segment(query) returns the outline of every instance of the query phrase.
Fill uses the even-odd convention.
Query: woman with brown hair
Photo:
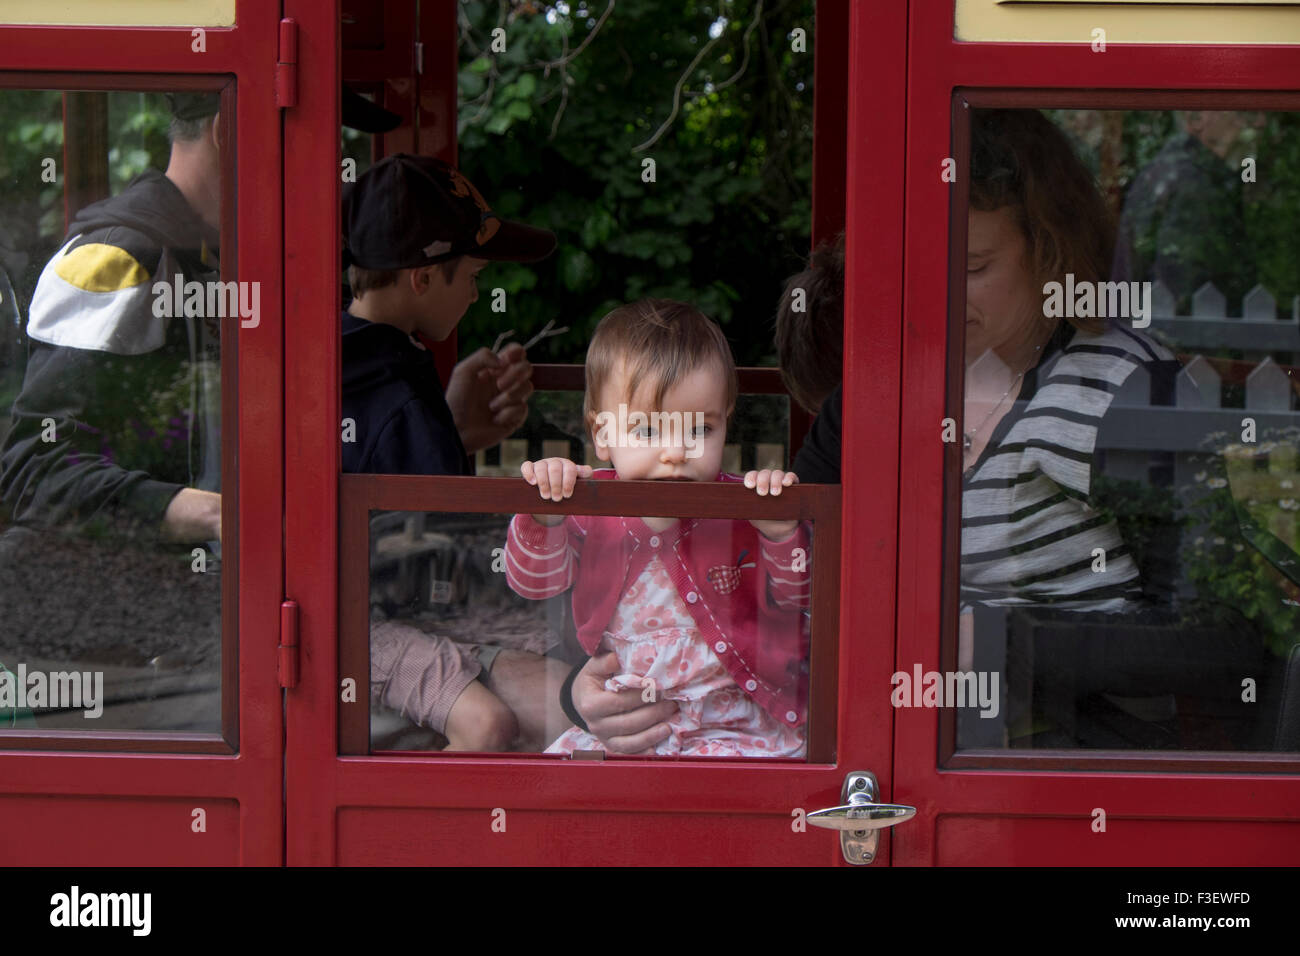
[[[1171,382],[1179,367],[1171,353],[1132,328],[1131,315],[1062,318],[1047,302],[1051,282],[1098,292],[1110,259],[1113,227],[1090,173],[1077,158],[1064,134],[1038,110],[976,111],[973,118],[965,328],[966,381],[963,418],[962,595],[963,604],[1006,605],[1046,604],[1075,611],[1125,611],[1142,596],[1139,568],[1114,519],[1094,505],[1094,458],[1098,429],[1117,392],[1136,369],[1146,367],[1154,386]]]

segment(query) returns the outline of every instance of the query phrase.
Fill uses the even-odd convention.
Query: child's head
[[[734,409],[738,387],[734,360],[721,328],[692,306],[669,300],[646,299],[617,308],[601,319],[587,351],[584,414],[599,459],[611,462],[623,479],[652,479],[712,480],[720,469],[728,417]]]
[[[551,254],[555,245],[554,233],[497,217],[477,189],[458,170],[432,157],[395,154],[372,165],[346,190],[343,199],[343,226],[346,258],[355,298],[364,304],[369,320],[384,322],[440,340],[449,336],[477,296],[476,276],[490,261],[535,261]]]
[[[793,400],[810,412],[817,413],[822,404],[840,383],[842,371],[844,261],[844,234],[840,233],[834,241],[821,243],[810,255],[806,269],[788,279],[778,310],[776,322],[776,342],[781,374]]]
[[[478,297],[477,278],[488,261],[465,255],[428,266],[394,270],[367,269],[354,264],[348,267],[347,276],[355,301],[378,301],[381,305],[379,315],[391,314],[410,325],[405,331],[418,332],[436,341],[446,340]]]

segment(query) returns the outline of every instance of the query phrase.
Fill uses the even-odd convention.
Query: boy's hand
[[[536,462],[526,461],[521,464],[521,474],[528,483],[537,487],[541,498],[558,502],[572,495],[578,477],[590,478],[594,470],[590,466],[577,464],[570,460],[558,457],[545,459]],[[541,524],[552,525],[560,523],[564,517],[560,515],[534,515],[535,519]]]
[[[521,346],[513,342],[497,355],[485,348],[480,348],[455,366],[446,390],[446,398],[467,453],[472,455],[479,450],[495,445],[518,429],[527,417],[527,401],[533,390],[531,379],[532,368]]]
[[[748,471],[744,477],[745,487],[756,490],[760,496],[778,496],[783,488],[799,483],[797,475],[792,472],[765,469],[761,471]],[[779,541],[789,538],[794,532],[798,523],[794,520],[777,521],[773,520],[754,520],[750,522],[764,537],[774,541]]]
[[[521,425],[527,414],[527,401],[534,390],[531,379],[532,367],[526,356],[524,348],[519,343],[509,343],[496,354],[500,364],[495,371],[489,370],[484,374],[494,378],[498,393],[489,404],[490,410],[500,419],[503,413],[513,411]]]

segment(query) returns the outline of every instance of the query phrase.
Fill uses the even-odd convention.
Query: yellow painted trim
[[[149,273],[128,253],[119,247],[101,243],[88,243],[75,249],[55,262],[55,272],[70,285],[85,291],[99,293],[120,291],[137,286],[149,280]]]
[[[1092,0],[955,0],[955,38],[964,41],[1091,43],[1093,28],[1104,28],[1106,44],[1140,43],[1189,44],[1300,44],[1300,3],[1295,0],[1256,0],[1252,2],[1221,2],[1201,0],[1175,4],[1164,0],[1128,0],[1124,2],[1096,2]]]
[[[1101,3],[1113,5],[1159,7],[1195,5],[1248,7],[1267,6],[1300,6],[1300,0],[995,0],[1001,5],[1023,4],[1058,5],[1070,4],[1095,6]]]
[[[235,0],[0,0],[0,24],[42,25],[167,26],[181,26],[226,27],[235,25]]]

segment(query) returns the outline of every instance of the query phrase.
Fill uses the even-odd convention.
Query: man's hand
[[[521,345],[513,342],[496,355],[485,348],[480,348],[455,366],[446,390],[446,397],[463,444],[470,456],[479,450],[495,445],[518,429],[527,417],[527,402],[533,391],[531,379],[532,368]]]
[[[605,681],[619,672],[617,656],[611,650],[590,658],[572,683],[572,698],[574,707],[583,718],[592,734],[597,737],[609,752],[624,754],[643,753],[669,737],[671,732],[665,721],[678,711],[677,703],[668,699],[647,704],[643,702],[640,690],[634,688],[611,692],[604,689]]]
[[[191,488],[184,488],[173,497],[164,515],[162,531],[167,540],[187,543],[214,540],[221,541],[221,494]]]

